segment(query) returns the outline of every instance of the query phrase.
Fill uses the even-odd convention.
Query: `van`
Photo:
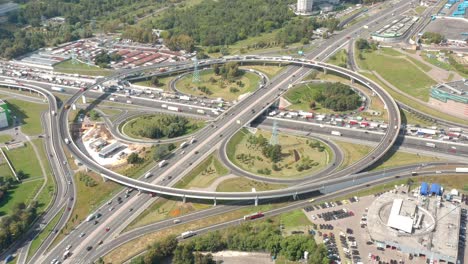
[[[145,174],[144,178],[147,179],[151,177],[152,175],[152,173],[148,172],[149,173]]]
[[[172,221],[174,222],[172,223],[177,224],[181,222],[181,220],[177,219],[176,219]]]

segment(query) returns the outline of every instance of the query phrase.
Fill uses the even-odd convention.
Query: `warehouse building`
[[[429,104],[435,108],[439,110],[464,119],[468,119],[468,79],[464,79],[464,80],[447,83],[438,84],[430,89],[430,95]]]
[[[125,145],[117,141],[103,148],[102,149],[99,153],[99,157],[103,158],[107,158],[112,156],[112,155],[116,153],[120,150],[127,147]]]
[[[437,195],[442,194],[442,187],[438,184],[432,184],[431,189],[427,183],[424,183],[412,193],[405,194],[393,192],[387,192],[380,196],[373,202],[369,208],[367,218],[367,223],[368,233],[373,241],[377,248],[398,250],[403,253],[417,257],[424,257],[432,263],[446,262],[447,263],[457,263],[461,209],[458,204],[444,200],[443,197]],[[427,196],[432,193],[438,196]]]

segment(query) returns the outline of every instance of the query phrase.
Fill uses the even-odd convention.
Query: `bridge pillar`
[[[293,194],[293,199],[296,200],[297,200],[298,193],[297,192]]]
[[[186,198],[184,194],[183,199],[183,203],[186,203]]]
[[[103,182],[107,182],[109,180],[103,176],[101,176],[103,181]]]
[[[214,206],[218,205],[217,204],[217,201],[215,196],[214,201],[213,207]]]
[[[255,206],[258,206],[258,200],[259,202],[258,195],[255,199]]]
[[[350,80],[351,78],[351,83],[354,84],[355,83],[355,79],[351,77]]]
[[[327,74],[327,70],[328,69],[324,68],[324,74]]]

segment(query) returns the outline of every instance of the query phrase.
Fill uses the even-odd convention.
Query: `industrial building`
[[[313,0],[298,0],[297,3],[296,14],[301,15],[309,15],[312,13],[313,7]]]
[[[398,193],[395,191],[385,193],[377,198],[368,209],[367,220],[368,233],[378,248],[388,248],[401,251],[403,253],[410,254],[415,257],[423,257],[438,263],[444,261],[447,263],[457,263],[461,212],[460,206],[452,200],[447,200],[442,198],[443,188],[438,184],[434,184],[422,183],[420,187],[411,192],[405,193]],[[457,190],[452,190],[454,194],[458,194]]]
[[[435,108],[439,110],[456,116],[461,118],[468,119],[468,79],[446,83],[439,84],[434,86],[430,89],[430,95],[429,104]]]
[[[0,99],[0,128],[3,128],[8,127],[11,122],[10,119],[11,121],[10,111],[7,103]]]
[[[117,141],[103,148],[102,149],[99,153],[99,157],[104,158],[111,157],[112,155],[126,146],[120,142]]]
[[[402,40],[407,36],[410,31],[410,29],[415,23],[419,18],[412,16],[401,16],[403,17],[396,18],[389,24],[385,25],[379,29],[375,32],[371,34],[372,39],[381,42],[398,42]]]

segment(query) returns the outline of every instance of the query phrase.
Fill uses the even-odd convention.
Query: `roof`
[[[103,148],[99,153],[99,155],[105,156],[111,153],[117,149],[122,147],[125,146],[121,143],[117,141]]]
[[[403,204],[403,199],[394,199],[389,218],[388,219],[387,226],[403,231],[407,233],[412,233],[413,221],[411,217],[405,216],[400,215],[400,211]]]
[[[420,193],[424,195],[426,195],[428,192],[428,184],[426,182],[422,182],[424,183],[421,183]]]
[[[434,183],[430,185],[432,186],[431,187],[430,192],[432,193],[439,194],[437,195],[441,194],[441,188],[440,184],[436,184]]]

